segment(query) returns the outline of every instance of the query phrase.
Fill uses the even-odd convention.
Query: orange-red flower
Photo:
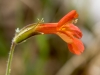
[[[37,27],[36,31],[39,32],[46,34],[56,34],[62,38],[68,45],[68,47],[70,51],[71,52],[75,54],[80,55],[84,50],[84,46],[80,39],[82,37],[82,33],[78,27],[73,24],[73,22],[76,22],[76,17],[77,19],[78,15],[76,11],[77,10],[73,10],[66,15],[57,23],[45,23]]]

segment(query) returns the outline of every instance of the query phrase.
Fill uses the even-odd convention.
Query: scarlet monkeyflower
[[[13,55],[14,49],[16,44],[20,43],[25,40],[28,39],[28,38],[38,34],[56,34],[62,38],[68,45],[68,47],[70,51],[71,52],[77,55],[80,55],[84,50],[84,46],[80,39],[81,37],[82,39],[82,33],[78,27],[73,24],[73,23],[77,22],[76,17],[77,19],[78,15],[76,11],[77,10],[73,10],[66,15],[57,23],[41,23],[42,19],[40,22],[33,24],[28,25],[23,28],[20,30],[18,29],[20,28],[17,28],[15,36],[12,41],[11,49],[9,55],[7,66],[6,75],[9,75],[10,73],[11,68],[10,70]]]
[[[25,40],[30,37],[35,35],[43,33],[41,34],[56,34],[62,38],[68,45],[68,47],[70,51],[71,52],[75,54],[80,55],[84,50],[84,46],[80,39],[82,38],[82,33],[80,29],[76,26],[73,24],[78,21],[77,20],[76,18],[78,17],[77,11],[76,13],[76,10],[73,10],[66,15],[57,23],[41,23],[41,22],[33,24],[26,26],[20,30],[18,29],[16,30],[16,34],[13,40],[14,43],[19,43]]]
[[[56,34],[62,38],[68,45],[68,47],[70,51],[71,52],[77,55],[80,55],[84,50],[84,46],[80,39],[81,37],[82,39],[82,33],[80,29],[72,23],[76,22],[77,19],[76,19],[78,16],[77,12],[75,11],[77,10],[73,10],[66,15],[57,23],[45,23],[40,25],[36,28],[35,32],[40,32],[44,34]]]
[[[13,55],[14,49],[16,44],[20,43],[25,40],[32,36],[39,34],[56,34],[62,38],[68,45],[68,47],[70,51],[71,52],[75,54],[80,55],[84,50],[84,46],[80,39],[81,37],[82,39],[82,33],[78,27],[73,24],[73,23],[78,21],[75,19],[79,16],[78,15],[76,11],[77,10],[73,10],[66,15],[57,23],[41,23],[42,19],[40,22],[34,24],[28,25],[23,28],[20,30],[18,29],[20,28],[17,28],[15,36],[12,41],[11,49],[9,55],[7,66],[6,75],[10,75],[11,65]]]

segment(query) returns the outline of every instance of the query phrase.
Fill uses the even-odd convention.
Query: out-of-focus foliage
[[[20,28],[24,27],[24,26],[32,23],[37,22],[37,18],[42,19],[40,18],[44,18],[44,21],[47,22],[58,22],[60,19],[61,18],[70,11],[74,9],[79,13],[78,23],[76,25],[82,30],[83,34],[82,42],[83,41],[85,46],[85,50],[82,55],[78,56],[71,54],[67,48],[67,44],[60,38],[56,35],[52,34],[48,35],[41,35],[31,38],[27,41],[16,46],[16,48],[14,54],[12,65],[11,75],[100,75],[100,45],[100,14],[99,16],[100,10],[100,0],[0,0],[0,75],[4,75],[5,73],[7,60],[10,47],[12,38],[13,38],[15,31],[16,27]]]

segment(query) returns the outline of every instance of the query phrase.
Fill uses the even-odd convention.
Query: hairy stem
[[[4,75],[10,75],[11,70],[11,66],[13,55],[14,50],[16,45],[14,42],[12,42],[10,50],[8,59],[7,63],[6,74]]]

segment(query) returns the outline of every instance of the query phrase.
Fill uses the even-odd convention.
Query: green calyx
[[[31,24],[26,26],[20,30],[17,28],[16,31],[15,37],[13,38],[13,42],[16,43],[20,43],[35,35],[41,34],[43,33],[37,32],[36,31],[37,27],[42,24],[43,20],[44,19],[40,20],[38,21],[40,22],[33,24]]]

